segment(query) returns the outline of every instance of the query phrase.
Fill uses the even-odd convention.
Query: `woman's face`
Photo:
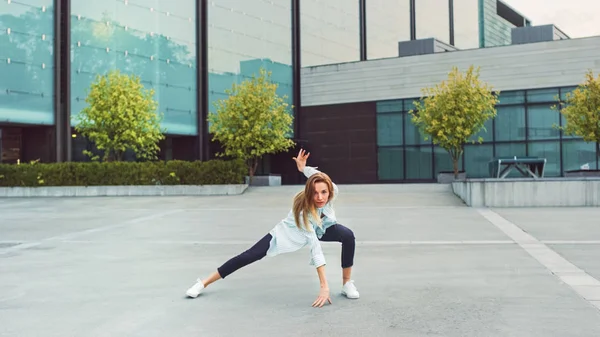
[[[324,206],[328,202],[329,198],[329,193],[328,186],[326,183],[322,182],[316,182],[314,185],[315,189],[314,196],[314,203],[317,208],[320,208]]]

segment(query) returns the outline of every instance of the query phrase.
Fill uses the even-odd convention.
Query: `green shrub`
[[[217,160],[203,162],[172,161],[134,162],[75,162],[42,164],[38,163],[14,165],[0,164],[0,186],[22,186],[26,187],[41,186],[72,186],[125,185],[201,185],[224,184],[243,184],[247,169],[244,162],[240,160],[233,161]]]

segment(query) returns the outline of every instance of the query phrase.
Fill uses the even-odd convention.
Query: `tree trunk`
[[[463,148],[457,148],[448,151],[451,157],[453,164],[454,179],[458,179],[458,173],[459,169],[458,168],[458,162],[463,152]]]
[[[456,158],[452,158],[453,162],[454,178],[457,179],[458,177],[458,159]]]
[[[249,185],[251,184],[256,170],[258,165],[258,158],[251,158],[253,159],[249,159],[247,163],[248,164],[249,176]]]

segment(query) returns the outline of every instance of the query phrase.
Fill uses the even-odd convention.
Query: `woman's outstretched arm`
[[[332,305],[332,302],[330,297],[330,293],[325,270],[326,263],[324,255],[319,241],[314,231],[311,231],[309,238],[309,242],[311,254],[311,264],[316,266],[317,273],[319,278],[320,288],[319,294],[317,298],[312,305],[314,307],[321,307],[327,302]]]

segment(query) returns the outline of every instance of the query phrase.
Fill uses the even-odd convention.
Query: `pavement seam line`
[[[89,234],[101,232],[113,229],[154,219],[159,218],[176,213],[183,212],[180,210],[172,210],[164,212],[158,213],[131,219],[121,223],[117,224],[93,228],[60,235],[47,238],[36,241],[28,242],[4,249],[0,250],[0,255],[6,254],[41,245],[46,242],[59,241],[66,241]]]
[[[596,279],[564,258],[545,244],[526,232],[515,224],[490,209],[482,208],[477,211],[487,220],[502,231],[519,245],[523,249],[564,283],[571,287],[574,291],[596,309],[600,310],[600,282]]]

